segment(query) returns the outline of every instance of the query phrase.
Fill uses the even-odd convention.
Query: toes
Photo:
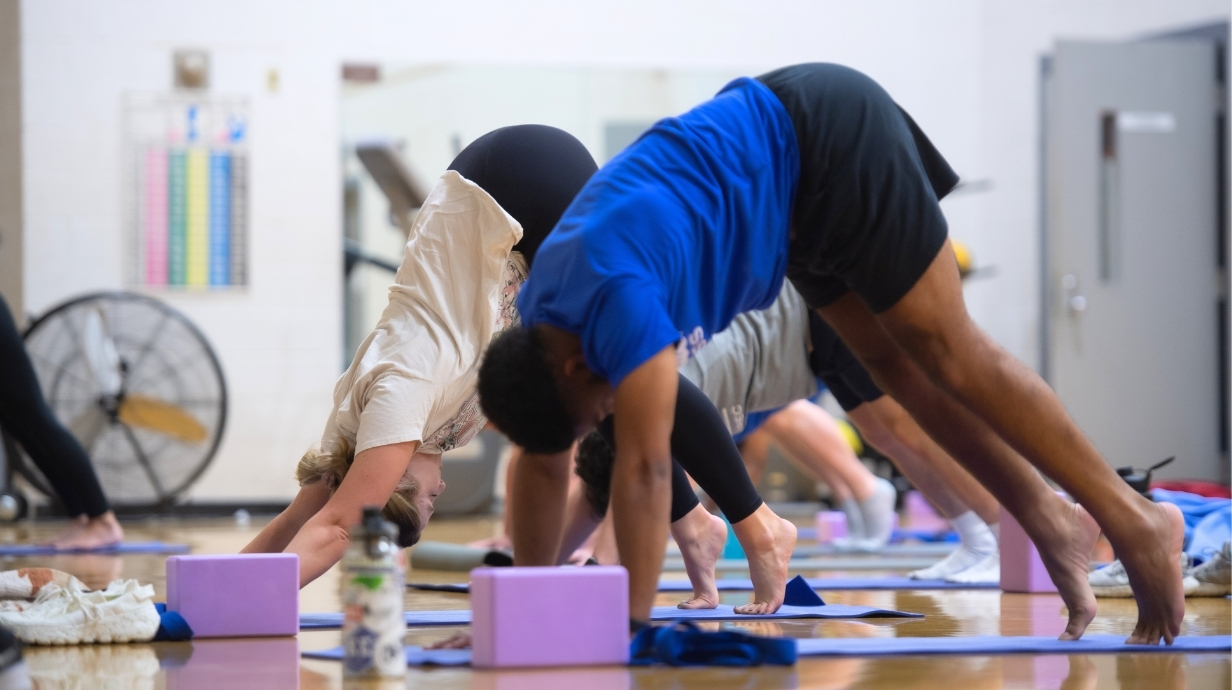
[[[1080,639],[1085,632],[1086,624],[1076,621],[1071,620],[1062,634],[1059,639],[1063,641],[1075,641]]]
[[[686,610],[709,609],[713,609],[717,605],[702,597],[696,597],[685,601],[678,604],[678,608]]]
[[[1161,636],[1159,632],[1149,627],[1145,627],[1141,625],[1135,628],[1134,633],[1126,640],[1126,644],[1147,645],[1154,646],[1159,643]]]

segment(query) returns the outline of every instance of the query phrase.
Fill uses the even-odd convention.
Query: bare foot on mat
[[[113,512],[109,511],[92,519],[82,515],[74,519],[70,527],[51,541],[51,545],[61,550],[80,550],[97,549],[115,545],[123,540],[124,533]]]
[[[1040,557],[1068,610],[1067,629],[1060,635],[1059,640],[1076,640],[1081,638],[1097,611],[1097,603],[1088,580],[1090,555],[1100,534],[1100,527],[1082,506],[1057,496],[1056,505],[1050,505],[1042,512],[1050,518],[1045,526],[1045,534],[1034,536]]]
[[[776,612],[784,602],[788,565],[797,537],[797,530],[794,524],[775,515],[764,503],[753,515],[733,525],[748,559],[750,575],[754,588],[754,602],[734,608],[737,614],[762,615]]]
[[[1185,609],[1182,576],[1178,563],[1184,540],[1184,521],[1178,506],[1166,503],[1151,503],[1146,507],[1144,524],[1135,529],[1136,536],[1130,544],[1113,544],[1127,574],[1138,605],[1139,616],[1134,632],[1125,642],[1132,644],[1157,645],[1161,640],[1170,646],[1179,632]]]
[[[715,566],[723,551],[727,536],[726,523],[719,517],[712,515],[699,505],[689,514],[672,525],[672,534],[681,550],[686,572],[694,590],[693,597],[680,603],[678,607],[682,609],[713,609],[718,605],[719,599],[715,578]]]

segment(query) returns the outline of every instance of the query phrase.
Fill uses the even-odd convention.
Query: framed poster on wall
[[[237,288],[248,285],[248,205],[249,195],[248,106],[244,97],[177,94],[129,94],[124,100],[126,214],[129,240],[127,270],[129,285],[156,288],[200,290]]]

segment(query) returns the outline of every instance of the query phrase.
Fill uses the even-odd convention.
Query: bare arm
[[[507,526],[513,543],[515,566],[539,566],[556,565],[564,528],[567,497],[573,449],[561,453],[541,454],[523,451],[517,465],[509,469],[512,473],[509,522]]]
[[[574,552],[578,549],[587,541],[604,520],[595,516],[586,497],[585,488],[582,483],[578,482],[569,491],[567,502],[562,541],[557,557],[557,564],[567,563]]]
[[[667,347],[632,371],[616,388],[615,417],[616,455],[613,471],[611,501],[618,551],[629,574],[630,594],[630,617],[640,620],[649,620],[664,556],[670,519],[672,459],[670,444],[678,384],[675,347]]]
[[[299,554],[300,560],[300,587],[304,586],[324,573],[343,557],[349,541],[349,528],[360,521],[363,507],[369,505],[384,506],[402,478],[411,457],[420,445],[418,441],[369,448],[358,454],[342,483],[321,509],[307,521],[287,547],[286,552]]]
[[[330,497],[328,488],[322,480],[300,488],[290,506],[268,523],[254,539],[242,549],[240,553],[278,553],[284,550],[307,521],[325,506]]]

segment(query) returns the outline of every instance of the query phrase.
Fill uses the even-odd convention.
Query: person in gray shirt
[[[829,389],[866,441],[887,456],[959,531],[961,547],[936,566],[912,574],[923,579],[960,578],[968,570],[982,582],[1000,577],[997,532],[999,506],[994,498],[926,434],[897,402],[882,393],[865,369],[827,324],[813,313],[791,285],[786,283],[778,299],[768,309],[741,314],[679,370],[716,405],[729,431],[740,440],[782,408],[816,395],[819,380]],[[856,548],[875,548],[889,537],[890,518],[884,504],[894,505],[893,487],[874,484],[874,491],[854,496],[855,504],[843,507],[861,531],[851,545]],[[595,452],[601,442],[582,444],[576,470],[586,483],[593,521],[606,514],[607,483],[610,479],[610,456]],[[806,449],[809,439],[800,436],[818,432],[817,424],[778,424],[777,437],[794,435],[796,443],[788,441],[782,445]],[[821,475],[828,461],[816,453],[796,452],[796,458]]]

